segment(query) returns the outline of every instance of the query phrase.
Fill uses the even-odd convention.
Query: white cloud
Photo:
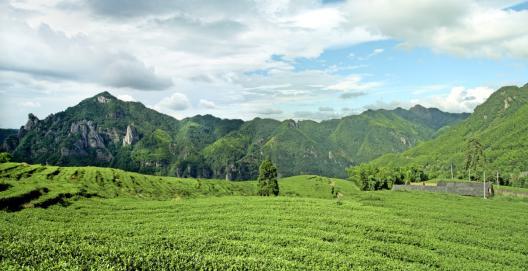
[[[19,104],[21,105],[21,106],[33,108],[34,107],[39,107],[42,105],[38,102],[34,101],[25,101]]]
[[[453,87],[447,95],[443,95],[433,96],[429,98],[413,100],[413,102],[429,107],[436,107],[443,111],[460,113],[461,112],[472,112],[476,106],[481,104],[495,91],[491,88],[483,86],[472,88],[468,88],[457,86],[458,87]]]
[[[121,94],[123,95],[117,95],[117,98],[123,101],[138,101],[135,98],[130,95],[126,94]]]
[[[376,48],[376,50],[375,48],[371,54],[372,55],[376,55],[380,54],[384,52],[384,49],[382,48]]]
[[[17,19],[3,18],[0,22],[3,26],[0,30],[0,39],[1,49],[4,53],[0,55],[0,70],[23,73],[51,78],[51,80],[69,80],[89,82],[114,87],[128,87],[145,90],[154,90],[165,89],[172,84],[171,79],[157,75],[153,68],[149,67],[132,55],[123,51],[109,48],[102,44],[93,43],[85,34],[68,35],[64,32],[56,31],[47,24],[40,24],[36,27],[32,27]]]
[[[166,109],[172,111],[180,111],[188,109],[190,107],[190,103],[188,99],[184,94],[180,93],[173,93],[172,95],[165,98],[160,101],[156,106],[157,108]]]
[[[199,104],[201,107],[209,109],[213,109],[216,108],[216,104],[214,102],[204,99],[200,99]]]
[[[357,0],[327,5],[312,0],[258,1],[249,0],[233,1],[171,1],[167,0],[133,1],[125,0],[9,1],[0,1],[0,77],[3,113],[2,123],[22,123],[12,112],[19,112],[25,118],[27,107],[13,108],[23,101],[31,101],[36,91],[41,99],[38,114],[47,114],[64,109],[58,104],[71,105],[103,88],[125,95],[131,92],[137,100],[178,116],[197,114],[213,105],[223,117],[252,118],[262,108],[278,105],[285,111],[276,114],[277,119],[304,109],[299,104],[317,104],[312,110],[325,105],[321,101],[341,104],[390,82],[378,77],[371,82],[358,75],[350,75],[351,70],[363,66],[346,63],[317,70],[299,70],[295,65],[297,56],[313,60],[326,50],[391,38],[408,47],[426,47],[441,52],[464,56],[501,58],[506,57],[526,58],[528,54],[528,30],[527,11],[502,10],[516,1],[484,0],[411,1],[407,0]],[[185,95],[186,103],[170,106],[170,97],[175,92]],[[344,61],[356,61],[370,54],[357,52]],[[384,48],[377,48],[370,52],[371,56],[385,54]],[[147,93],[135,90],[159,90]],[[174,110],[187,106],[185,111]]]
[[[314,29],[330,29],[338,27],[345,19],[338,9],[332,8],[323,8],[319,9],[307,11],[293,17],[292,21],[294,26],[303,28]]]
[[[358,75],[350,75],[339,82],[330,86],[326,87],[326,89],[331,90],[335,90],[345,92],[357,90],[367,90],[372,89],[378,87],[379,87],[383,84],[380,82],[362,82],[362,77]]]
[[[528,54],[528,27],[521,27],[528,24],[528,11],[504,10],[508,2],[512,5],[513,1],[506,1],[501,4],[497,1],[462,1],[454,0],[438,1],[434,0],[424,1],[394,0],[359,0],[357,1],[348,1],[344,8],[344,12],[348,13],[348,25],[363,25],[372,31],[386,35],[402,42],[403,46],[415,47],[419,46],[432,48],[434,50],[462,56],[497,58],[507,56],[526,58]]]
[[[279,109],[273,108],[264,108],[257,110],[254,112],[260,115],[278,115],[283,113],[283,111]]]
[[[312,120],[319,121],[333,119],[341,118],[341,117],[345,116],[345,114],[340,112],[330,111],[295,111],[293,115],[294,120],[295,119],[302,120]]]

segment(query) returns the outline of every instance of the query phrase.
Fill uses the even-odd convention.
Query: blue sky
[[[365,95],[356,99],[333,102],[333,106],[338,108],[345,106],[352,107],[376,105],[378,102],[405,101],[420,100],[427,96],[441,95],[447,93],[455,86],[463,86],[467,88],[475,88],[481,86],[488,86],[495,88],[505,85],[522,85],[528,82],[528,63],[525,59],[507,58],[494,59],[479,57],[460,57],[438,52],[434,52],[428,48],[418,48],[406,49],[399,46],[400,42],[393,40],[385,40],[366,43],[340,48],[326,50],[318,57],[314,59],[301,58],[294,61],[296,70],[322,70],[336,68],[335,74],[346,77],[355,74],[361,74],[366,80],[380,82],[380,86],[368,91],[369,95]],[[324,106],[329,101],[322,101],[320,105]]]
[[[178,118],[202,114],[212,114],[220,117],[250,119],[257,117],[325,120],[362,112],[367,109],[407,107],[417,104],[452,112],[470,112],[499,87],[505,85],[525,85],[528,80],[528,2],[511,0],[425,1],[387,0],[325,1],[212,1],[207,0],[193,1],[68,0],[36,1],[23,0],[0,2],[0,48],[4,53],[0,55],[0,128],[17,127],[24,124],[30,111],[40,118],[62,110],[102,91],[109,91],[120,99],[139,101],[154,109]]]

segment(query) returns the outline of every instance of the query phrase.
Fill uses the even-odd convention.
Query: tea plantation
[[[0,270],[373,270],[526,270],[528,266],[528,200],[521,198],[497,197],[487,200],[443,194],[386,191],[360,192],[352,182],[315,176],[298,176],[280,180],[281,197],[256,197],[256,182],[236,182],[148,176],[113,169],[82,167],[72,168],[6,163],[0,165],[0,254]]]

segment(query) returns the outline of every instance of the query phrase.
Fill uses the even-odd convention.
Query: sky
[[[0,128],[18,128],[26,122],[29,112],[42,119],[103,91],[108,91],[122,100],[143,102],[146,106],[179,119],[200,114],[210,114],[224,118],[239,118],[247,120],[257,117],[280,119],[310,119],[318,121],[359,113],[368,109],[408,108],[416,104],[452,112],[471,112],[499,87],[506,85],[523,85],[528,83],[528,2],[510,0],[356,0],[352,1],[290,0],[197,0],[193,1],[181,0],[52,0],[46,1],[0,0]]]

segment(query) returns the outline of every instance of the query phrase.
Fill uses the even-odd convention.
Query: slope
[[[57,204],[67,205],[76,200],[89,197],[108,198],[124,197],[141,199],[162,200],[187,198],[236,195],[243,196],[257,195],[257,186],[256,181],[230,181],[152,176],[129,172],[116,169],[92,167],[65,167],[33,165],[22,163],[0,163],[0,209],[17,210],[32,207],[46,207]],[[355,185],[349,181],[309,175],[310,176],[296,176],[279,180],[280,194],[286,196],[325,198],[333,198],[338,192],[345,197],[350,197],[359,191]]]
[[[69,208],[52,207],[45,210],[32,208],[17,212],[0,212],[0,270],[82,270],[86,269],[111,270],[462,270],[527,270],[528,229],[527,202],[518,200],[500,198],[484,200],[478,198],[428,193],[379,191],[361,193],[337,204],[335,200],[310,198],[231,196],[158,201],[120,197],[109,199],[92,198],[76,201]]]
[[[221,119],[210,115],[192,117],[178,120],[150,109],[140,103],[120,101],[108,92],[104,92],[84,100],[77,105],[41,120],[30,113],[28,123],[21,127],[16,136],[9,135],[4,142],[3,148],[13,154],[15,161],[66,166],[97,166],[110,167],[150,174],[185,177],[215,178],[232,180],[255,179],[261,162],[268,157],[277,165],[281,176],[305,174],[344,177],[346,167],[370,160],[386,153],[402,151],[435,136],[438,130],[454,124],[466,118],[467,114],[452,114],[417,106],[407,110],[399,108],[392,110],[370,110],[361,114],[323,122],[286,120],[282,121],[257,118],[249,121]]]
[[[370,163],[379,166],[385,165],[394,166],[405,166],[413,164],[422,165],[433,175],[441,177],[449,177],[451,164],[453,164],[456,176],[465,177],[467,173],[464,169],[465,153],[469,139],[476,138],[483,146],[485,158],[485,168],[489,173],[497,171],[506,176],[528,170],[528,121],[528,84],[521,88],[514,86],[500,88],[488,98],[486,102],[478,106],[470,117],[456,126],[443,130],[435,139],[423,143],[400,154],[389,154],[376,159]]]

